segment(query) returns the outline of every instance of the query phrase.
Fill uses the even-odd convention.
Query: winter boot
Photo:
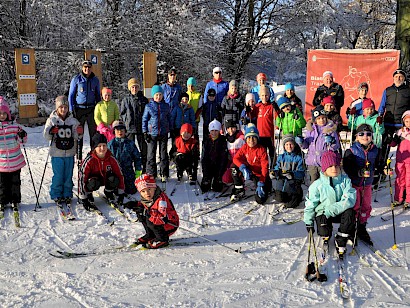
[[[141,245],[145,245],[144,246],[149,242],[153,240],[153,238],[149,237],[147,234],[139,238],[135,241],[135,244]]]
[[[154,240],[149,242],[148,241],[147,248],[152,249],[156,249],[165,247],[169,245],[169,242],[167,241],[162,241]]]
[[[335,242],[336,250],[338,253],[340,259],[343,259],[346,252],[346,247],[348,236],[347,234],[341,233],[339,231],[335,237]]]
[[[62,198],[59,198],[54,200],[57,206],[62,209],[64,205],[64,201],[66,201]]]
[[[88,198],[86,199],[82,199],[82,203],[85,210],[88,211],[96,210],[97,209],[93,202],[91,202]]]
[[[113,191],[109,191],[104,189],[104,194],[109,201],[115,201],[114,191],[113,193]]]
[[[235,186],[232,191],[231,197],[230,199],[232,202],[237,201],[241,199],[245,196],[245,191],[243,187],[244,186]]]
[[[369,234],[366,229],[366,223],[362,223],[364,224],[358,224],[357,234],[358,238],[362,240],[364,242],[372,246],[373,244],[373,242],[372,242]]]

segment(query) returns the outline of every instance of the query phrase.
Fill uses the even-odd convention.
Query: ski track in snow
[[[236,253],[217,244],[203,242],[189,246],[172,246],[162,249],[117,253],[74,259],[57,259],[48,254],[56,250],[75,251],[97,251],[129,244],[144,233],[141,223],[130,223],[99,198],[95,198],[97,206],[116,223],[112,226],[107,225],[102,217],[87,212],[73,200],[73,212],[78,219],[74,221],[64,221],[49,195],[52,172],[49,158],[39,200],[42,207],[34,212],[36,200],[27,165],[22,171],[22,204],[20,208],[22,228],[16,230],[11,210],[7,209],[5,218],[0,225],[0,298],[2,307],[226,307],[283,307],[296,306],[311,307],[319,305],[326,307],[405,307],[410,305],[410,274],[408,269],[410,260],[410,211],[396,217],[396,230],[398,250],[392,251],[393,240],[392,221],[384,222],[377,216],[371,218],[368,225],[369,231],[378,249],[387,257],[401,259],[393,264],[401,266],[389,267],[368,248],[358,243],[363,262],[356,256],[347,256],[346,277],[352,293],[351,301],[341,300],[338,282],[337,265],[332,240],[330,246],[327,282],[306,282],[304,277],[307,261],[307,235],[303,221],[289,226],[281,220],[271,222],[270,214],[278,205],[270,197],[268,202],[247,215],[243,213],[255,204],[253,197],[194,219],[189,217],[199,209],[225,203],[230,198],[216,198],[204,202],[203,195],[195,195],[195,187],[186,182],[186,175],[181,183],[176,185],[175,170],[171,170],[168,193],[176,186],[174,195],[170,197],[182,219],[179,225],[186,229],[234,249],[241,249],[243,253]],[[41,135],[43,127],[27,128],[30,138],[26,148],[37,191],[41,180],[48,151],[48,144]],[[377,193],[378,202],[373,204],[373,216],[389,208],[390,200],[388,185]],[[196,235],[180,228],[172,238],[196,238]],[[77,169],[75,165],[73,181],[77,190]],[[86,137],[84,155],[89,148]],[[334,233],[339,225],[335,224]]]

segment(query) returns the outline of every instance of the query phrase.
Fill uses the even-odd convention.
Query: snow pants
[[[50,188],[50,199],[55,200],[61,198],[73,198],[73,183],[72,176],[73,178],[74,160],[74,156],[69,157],[51,157],[51,161],[53,173],[52,182]]]
[[[394,200],[400,203],[404,201],[410,203],[410,162],[406,163],[407,162],[396,162],[395,169],[396,174],[395,187],[395,191]],[[403,200],[405,191],[406,193],[406,200]]]
[[[275,167],[276,160],[275,153],[275,149],[273,143],[273,141],[271,137],[261,137],[260,136],[258,144],[259,143],[267,149],[268,154],[270,158],[270,170],[273,170],[274,165]]]
[[[147,154],[147,159],[146,172],[157,178],[157,173],[156,154],[158,143],[159,145],[160,161],[159,165],[160,169],[160,175],[168,177],[169,175],[169,159],[167,151],[168,135],[160,136],[152,136],[152,139],[150,143],[148,143]]]
[[[9,203],[21,203],[21,189],[20,170],[12,172],[0,172],[0,204],[5,205]]]
[[[354,209],[356,213],[356,217],[358,217],[360,225],[361,224],[365,224],[370,216],[370,215],[372,208],[371,204],[372,198],[372,185],[362,186],[357,186],[353,185],[353,186],[356,190],[356,202],[354,206]]]
[[[129,133],[128,135],[127,133],[127,138],[135,142],[135,138],[137,140],[138,148],[141,156],[142,166],[142,174],[146,173],[147,152],[147,144],[144,138],[144,136],[143,134],[139,134]]]
[[[274,197],[277,202],[284,203],[286,208],[294,208],[298,206],[302,202],[303,198],[303,191],[301,185],[301,181],[297,180],[279,179],[275,181],[274,190],[275,192]]]
[[[177,174],[178,176],[182,176],[183,172],[186,171],[188,175],[192,175],[192,179],[196,181],[197,177],[197,174],[198,160],[193,157],[192,153],[177,153],[175,157],[175,161],[177,170]]]
[[[90,139],[90,147],[92,147],[92,138],[96,132],[96,128],[97,128],[96,124],[94,120],[94,111],[95,107],[90,107],[88,108],[75,108],[75,114],[74,112],[75,117],[80,123],[80,124],[85,130],[85,123],[87,123]],[[83,144],[83,141],[84,137],[79,140],[78,146],[81,150],[82,153]]]
[[[168,242],[169,240],[169,236],[170,236],[174,233],[175,233],[178,228],[176,227],[171,228],[173,229],[166,230],[164,226],[165,225],[156,225],[149,221],[149,217],[147,216],[139,215],[139,219],[142,223],[146,233],[144,237],[148,239],[156,240],[164,242]]]

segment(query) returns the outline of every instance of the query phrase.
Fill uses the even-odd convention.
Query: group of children
[[[79,199],[86,210],[96,209],[92,193],[102,187],[107,198],[121,204],[125,196],[139,192],[142,200],[131,205],[136,212],[146,231],[146,235],[138,239],[138,243],[146,245],[150,248],[159,248],[168,245],[169,236],[178,229],[179,219],[171,200],[156,185],[157,172],[156,153],[159,144],[160,161],[159,167],[161,181],[166,182],[169,176],[168,135],[172,137],[171,159],[175,162],[178,182],[186,171],[190,184],[196,184],[198,164],[202,164],[202,179],[200,186],[203,193],[210,190],[221,192],[224,186],[233,183],[231,201],[237,201],[244,197],[247,188],[253,188],[256,202],[265,203],[272,190],[274,198],[288,207],[296,207],[304,200],[302,185],[308,170],[311,184],[306,199],[304,220],[310,233],[316,220],[319,235],[327,240],[332,234],[332,222],[342,222],[335,237],[340,254],[344,253],[347,241],[357,237],[372,244],[366,226],[371,210],[371,193],[375,174],[382,168],[379,150],[384,129],[382,118],[375,110],[374,102],[364,94],[360,102],[361,115],[357,110],[357,104],[348,110],[348,125],[356,139],[342,157],[339,137],[342,121],[333,97],[327,95],[311,112],[311,118],[307,123],[303,116],[301,102],[296,95],[292,84],[285,85],[285,94],[273,103],[270,88],[260,84],[257,102],[254,93],[248,93],[243,99],[238,90],[238,84],[234,81],[229,84],[229,90],[221,105],[209,110],[215,96],[215,90],[211,88],[207,92],[209,106],[201,113],[207,126],[203,136],[201,156],[198,135],[198,105],[196,110],[190,104],[190,95],[182,93],[179,104],[172,109],[164,100],[162,87],[154,85],[151,90],[152,99],[148,102],[138,90],[136,79],[131,79],[128,83],[130,94],[123,102],[121,109],[111,100],[112,90],[102,88],[102,101],[96,106],[94,115],[99,132],[92,136],[92,148],[79,167]],[[50,143],[50,153],[53,171],[50,196],[60,206],[62,202],[70,204],[73,196],[73,173],[77,144],[84,130],[69,111],[67,97],[60,96],[55,99],[55,108],[46,123],[43,135]],[[7,104],[0,96],[0,134],[5,136],[0,157],[0,210],[9,202],[16,206],[21,202],[20,183],[20,169],[26,164],[19,145],[27,140],[27,133],[13,122]],[[410,195],[404,192],[410,188],[410,159],[407,154],[410,146],[410,110],[403,113],[403,127],[397,133],[391,146],[397,145],[395,203],[410,203]],[[275,129],[279,129],[279,138],[275,140]],[[221,115],[222,123],[217,120],[219,111]],[[139,150],[134,144],[137,136]],[[341,172],[341,161],[346,175]],[[306,127],[304,138],[301,131]]]

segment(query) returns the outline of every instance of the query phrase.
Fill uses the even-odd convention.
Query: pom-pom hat
[[[150,174],[143,174],[135,180],[135,185],[138,191],[140,192],[144,189],[149,188],[156,188],[157,185],[156,184],[155,178]]]
[[[257,127],[252,123],[249,123],[245,129],[245,140],[249,137],[255,136],[258,140],[259,138],[259,133]]]

